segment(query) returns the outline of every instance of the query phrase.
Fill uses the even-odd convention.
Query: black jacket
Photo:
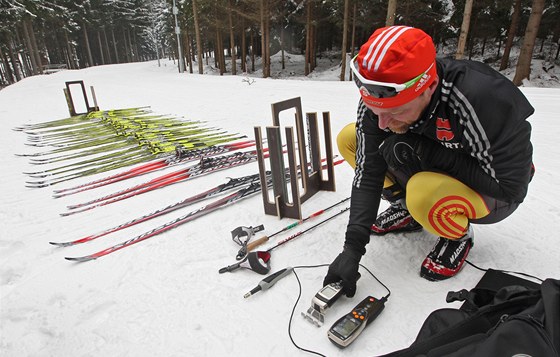
[[[437,70],[440,81],[427,108],[416,123],[408,131],[442,144],[437,153],[423,158],[427,167],[450,174],[478,192],[505,202],[523,202],[531,176],[532,146],[530,141],[531,125],[525,120],[535,111],[518,88],[509,80],[486,65],[478,62],[437,59]],[[357,142],[355,175],[352,190],[350,217],[346,235],[346,246],[365,253],[365,245],[369,242],[370,229],[376,218],[387,166],[379,151],[379,146],[391,132],[379,129],[377,116],[367,109],[360,99],[356,125]]]

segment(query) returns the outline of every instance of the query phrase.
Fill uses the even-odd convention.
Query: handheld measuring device
[[[325,310],[329,308],[342,294],[342,282],[336,282],[327,285],[320,289],[315,295],[312,300],[311,306],[309,308],[306,313],[302,312],[302,316],[311,322],[319,327],[324,323],[324,316]]]
[[[375,319],[385,307],[386,296],[381,299],[377,299],[371,296],[368,296],[357,305],[354,308],[351,312],[336,321],[329,330],[327,334],[329,339],[336,345],[341,348],[344,348],[351,344],[361,333],[369,323]]]

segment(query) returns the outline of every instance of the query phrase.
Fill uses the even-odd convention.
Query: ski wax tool
[[[342,281],[326,285],[319,290],[312,299],[311,305],[306,313],[302,312],[302,316],[312,323],[319,327],[324,323],[324,314],[327,309],[342,295]]]
[[[219,272],[221,274],[227,272],[231,272],[236,270],[242,268],[248,269],[254,271],[259,274],[264,275],[270,272],[270,261],[271,253],[264,251],[257,251],[255,252],[251,252],[244,257],[244,259],[234,264],[225,267],[220,269]]]
[[[290,273],[294,269],[291,267],[287,267],[272,274],[266,277],[258,283],[258,285],[250,291],[244,295],[244,298],[247,298],[261,290],[266,290],[273,286],[276,282],[284,277]]]
[[[329,330],[327,334],[329,339],[336,345],[341,348],[344,348],[351,344],[361,333],[368,324],[375,319],[384,308],[385,306],[386,296],[379,300],[371,296],[368,296],[357,305],[354,308],[351,312],[336,321]]]
[[[248,251],[247,245],[250,240],[256,233],[264,230],[264,225],[260,225],[255,227],[249,226],[251,227],[240,226],[231,231],[232,239],[233,241],[242,247],[236,257],[237,261],[243,259],[246,255]]]

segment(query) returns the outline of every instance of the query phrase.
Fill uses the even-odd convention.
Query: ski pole
[[[351,198],[348,197],[324,209],[320,210],[301,220],[295,222],[272,234],[267,236],[264,236],[250,243],[246,247],[242,247],[239,251],[236,257],[238,260],[245,256],[248,252],[265,243],[271,238],[275,236],[291,229],[307,221],[312,218],[316,217],[333,208],[345,202]]]
[[[319,226],[349,210],[350,208],[351,207],[346,207],[339,212],[329,217],[306,229],[286,238],[282,240],[275,245],[268,249],[267,252],[269,252],[286,243],[294,239],[315,228]]]

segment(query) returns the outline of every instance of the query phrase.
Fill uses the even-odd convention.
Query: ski
[[[236,180],[255,180],[248,183],[249,185],[223,198],[211,203],[163,225],[123,242],[96,253],[81,257],[66,257],[65,259],[78,262],[82,262],[92,260],[111,253],[115,251],[149,238],[181,225],[220,208],[230,205],[244,198],[248,197],[261,191],[260,174],[256,174],[243,177]],[[171,205],[159,211],[154,212],[116,227],[86,238],[79,239],[74,242],[59,243],[51,242],[51,244],[62,246],[69,246],[89,241],[118,230],[123,229],[140,222],[150,219],[149,216],[153,214],[157,214],[161,211],[167,210]],[[272,185],[272,179],[269,174],[267,181],[267,186]],[[332,164],[337,165],[345,160],[337,160]],[[239,182],[234,182],[240,185],[243,185]],[[320,214],[318,212],[312,216]],[[181,205],[180,201],[177,205]],[[207,195],[206,198],[211,197]]]
[[[259,180],[259,174],[255,174],[237,178],[230,178],[228,182],[221,184],[196,195],[190,197],[178,202],[140,217],[119,225],[115,227],[107,229],[99,233],[95,234],[69,242],[49,242],[50,244],[62,247],[72,246],[78,244],[88,242],[106,235],[132,226],[166,214],[195,203],[199,202],[242,186],[253,184]]]
[[[261,187],[260,183],[253,183],[248,186],[220,199],[191,212],[156,228],[125,241],[93,254],[80,257],[64,257],[68,260],[78,262],[84,262],[96,259],[137,243],[186,223],[194,220],[207,214],[230,205],[260,192],[261,191]]]
[[[68,209],[72,210],[95,204],[125,195],[129,198],[130,197],[157,189],[162,187],[225,169],[242,165],[256,160],[256,151],[249,152],[237,152],[232,154],[214,158],[202,158],[199,163],[190,167],[167,174],[135,186],[83,203],[67,206]]]
[[[203,157],[219,155],[220,154],[249,147],[254,145],[254,141],[244,141],[236,143],[227,144],[198,149],[187,150],[177,147],[175,155],[149,162],[119,173],[73,187],[66,188],[53,191],[53,197],[57,198],[66,196],[107,185],[116,182],[145,174],[171,166],[181,164],[203,158]]]
[[[122,168],[125,167],[150,160],[157,156],[153,153],[149,153],[140,160],[135,162],[125,161],[119,161],[115,163],[110,162],[108,164],[74,173],[66,175],[62,177],[54,178],[50,181],[46,180],[34,182],[29,182],[28,180],[26,187],[33,188],[40,188],[49,186],[72,180],[73,179],[101,173]],[[210,145],[215,145],[219,143],[234,140],[234,139],[225,139],[218,142],[215,142]],[[161,152],[156,155],[159,155],[164,152]],[[165,153],[169,153],[168,149]],[[239,139],[243,137],[238,137],[239,138],[234,138]]]

